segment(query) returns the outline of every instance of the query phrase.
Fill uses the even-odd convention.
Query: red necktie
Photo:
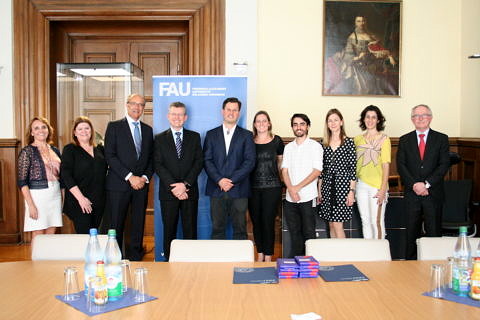
[[[419,144],[419,151],[421,160],[425,159],[424,158],[425,148],[425,139],[424,141],[425,134],[419,134],[420,141]]]

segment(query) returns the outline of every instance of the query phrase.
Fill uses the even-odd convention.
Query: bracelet
[[[349,191],[355,192],[355,189],[351,188],[350,187]]]

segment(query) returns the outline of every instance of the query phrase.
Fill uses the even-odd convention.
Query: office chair
[[[83,261],[85,258],[85,253],[89,238],[89,234],[40,234],[33,239],[32,246],[32,254],[31,256],[32,260],[76,260]],[[107,235],[97,235],[102,252],[105,248],[108,237]]]
[[[442,212],[442,229],[447,230],[442,234],[447,235],[458,236],[458,231],[460,226],[467,226],[471,232],[468,237],[474,237],[476,233],[476,226],[471,220],[469,215],[470,209],[470,198],[473,184],[472,180],[447,180],[444,184],[445,194]]]
[[[329,239],[313,239],[307,240],[305,244],[306,248],[306,255],[312,256],[319,261],[390,261],[391,259],[390,249],[388,240],[382,239],[354,239],[356,238],[344,239],[333,238]]]

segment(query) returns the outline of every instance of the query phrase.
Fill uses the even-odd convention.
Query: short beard
[[[302,135],[298,135],[297,132],[298,131],[294,131],[295,138],[296,137],[303,137],[308,135],[308,130],[305,130],[303,134]]]

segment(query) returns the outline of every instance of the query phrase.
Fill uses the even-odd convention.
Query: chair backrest
[[[253,242],[249,240],[182,240],[176,239],[171,242],[170,256],[168,261],[173,262],[254,262],[254,255]]]
[[[453,256],[454,248],[458,237],[424,237],[417,239],[417,260],[444,260],[448,257]],[[475,254],[480,240],[479,238],[468,238],[472,250],[472,254]]]
[[[443,205],[442,220],[444,222],[466,222],[470,220],[468,215],[469,209],[469,205],[472,187],[473,183],[472,180],[448,180],[444,182],[445,197]]]
[[[306,241],[306,255],[310,255],[319,261],[390,261],[391,259],[389,244],[388,240],[374,239],[354,239],[356,238],[342,239],[333,238],[331,239],[311,239]]]
[[[32,254],[31,256],[32,260],[85,260],[85,253],[89,238],[89,234],[42,234],[35,237],[32,243]],[[102,252],[105,248],[108,237],[107,235],[97,235],[100,245]]]

